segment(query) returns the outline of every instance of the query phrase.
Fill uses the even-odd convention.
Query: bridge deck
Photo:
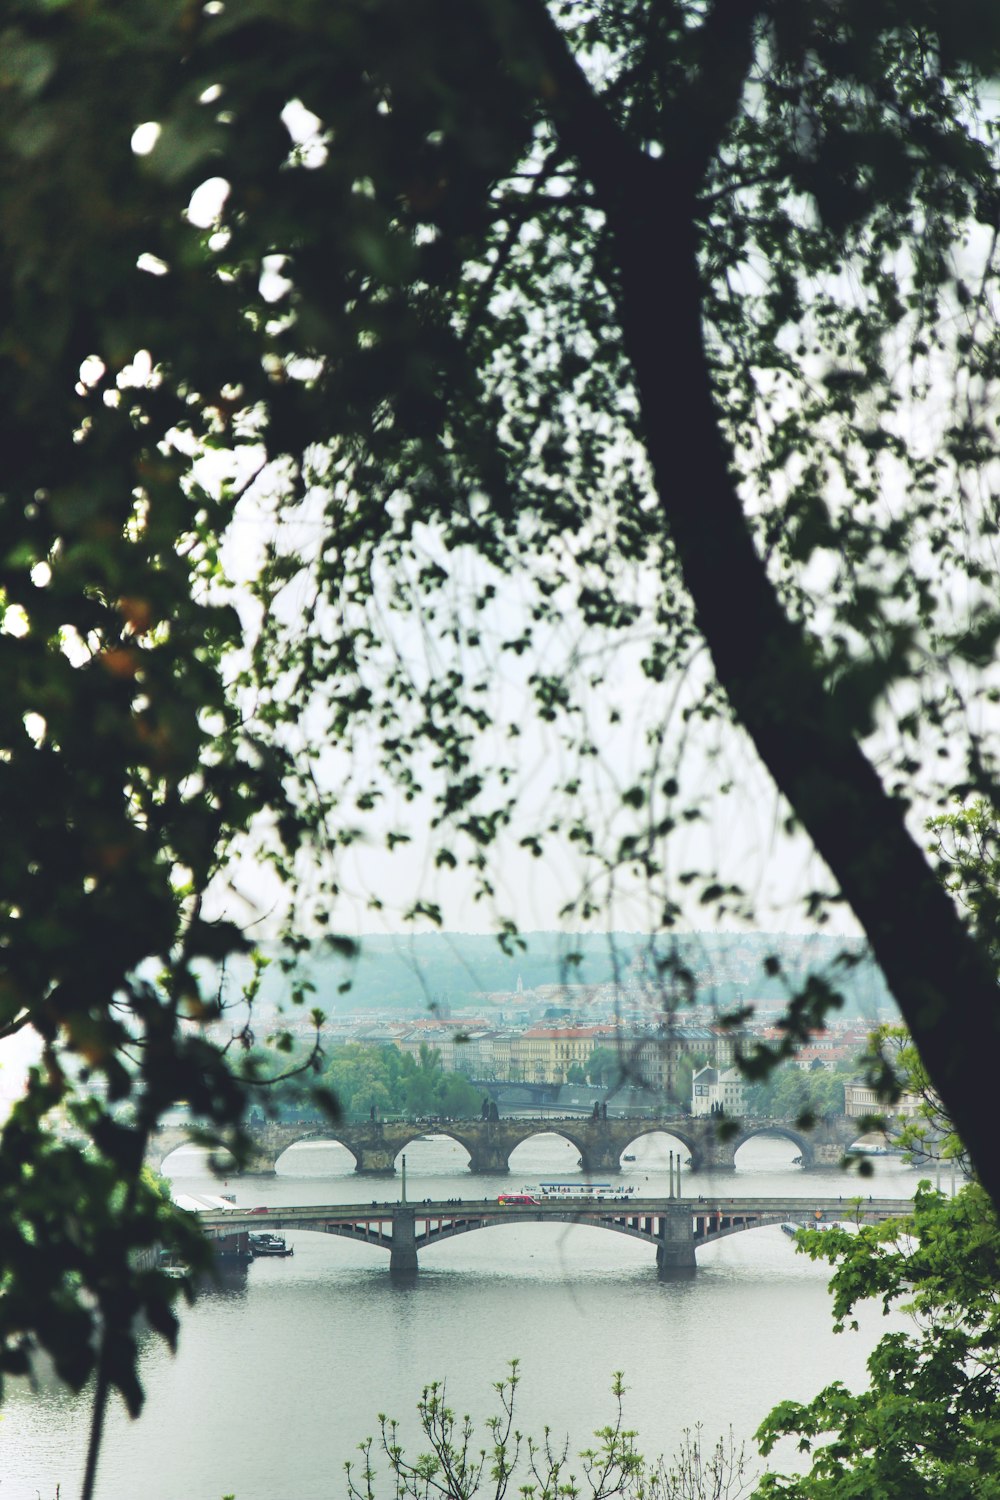
[[[506,1222],[573,1221],[586,1222],[625,1217],[632,1218],[675,1216],[688,1212],[693,1220],[739,1220],[746,1227],[782,1221],[862,1223],[903,1216],[912,1208],[910,1199],[831,1197],[792,1198],[778,1197],[737,1198],[720,1196],[709,1198],[642,1198],[591,1200],[545,1200],[535,1204],[502,1206],[493,1198],[462,1200],[427,1200],[403,1204],[399,1201],[303,1206],[270,1206],[266,1209],[201,1212],[197,1217],[209,1236],[268,1228],[324,1230],[337,1224],[389,1224],[401,1209],[411,1210],[417,1222],[446,1219]]]
[[[304,1206],[270,1206],[256,1210],[204,1210],[198,1217],[209,1237],[236,1240],[254,1229],[311,1230],[368,1243],[389,1251],[389,1274],[410,1277],[418,1270],[418,1252],[444,1239],[507,1224],[532,1222],[579,1223],[639,1239],[655,1247],[658,1274],[664,1279],[695,1274],[697,1247],[729,1235],[788,1220],[801,1225],[838,1222],[863,1224],[904,1216],[912,1205],[906,1199],[838,1198],[606,1198],[602,1200],[546,1200],[529,1204],[501,1205],[497,1199],[400,1201]]]

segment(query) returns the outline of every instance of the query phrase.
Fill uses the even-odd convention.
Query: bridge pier
[[[486,1143],[470,1156],[469,1169],[472,1174],[504,1174],[510,1171],[508,1153],[506,1148],[492,1143]]]
[[[692,1148],[689,1171],[698,1172],[735,1172],[735,1146],[731,1140],[719,1140],[713,1135],[708,1135],[702,1139],[700,1146]]]
[[[355,1149],[356,1163],[355,1170],[357,1174],[371,1176],[394,1176],[396,1171],[395,1164],[395,1150],[383,1147],[366,1147]]]
[[[817,1141],[813,1139],[810,1143],[813,1149],[808,1157],[803,1152],[802,1163],[804,1168],[810,1170],[842,1170],[846,1149],[839,1141]]]
[[[697,1269],[693,1223],[690,1207],[683,1207],[683,1200],[679,1200],[678,1207],[667,1211],[660,1219],[656,1260],[658,1277],[662,1281],[688,1279],[694,1275]]]
[[[277,1153],[264,1149],[255,1149],[252,1155],[248,1157],[240,1169],[239,1175],[254,1177],[272,1177],[276,1175]]]
[[[415,1241],[415,1215],[412,1207],[401,1206],[394,1209],[392,1215],[392,1242],[390,1252],[390,1275],[394,1280],[411,1281],[416,1277],[418,1270],[418,1262]]]
[[[581,1151],[581,1170],[589,1174],[600,1172],[619,1173],[621,1166],[621,1147],[606,1138]]]
[[[470,1154],[469,1169],[472,1174],[507,1174],[510,1170],[510,1154],[522,1138],[518,1132],[511,1130],[510,1122],[489,1121],[482,1123],[478,1131],[467,1126],[463,1128],[461,1143]]]

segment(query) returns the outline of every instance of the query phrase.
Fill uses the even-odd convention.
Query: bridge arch
[[[630,1122],[635,1128],[628,1141],[622,1148],[622,1156],[641,1140],[657,1136],[676,1141],[684,1150],[691,1159],[692,1169],[696,1169],[699,1164],[700,1144],[696,1139],[694,1131],[687,1127],[683,1120],[675,1122],[650,1122],[647,1126],[640,1122]]]
[[[510,1229],[515,1222],[525,1223],[523,1218],[518,1221],[485,1217],[481,1220],[449,1222],[415,1232],[412,1241],[414,1252],[421,1252],[452,1239],[491,1228]],[[323,1237],[341,1239],[354,1244],[361,1244],[393,1254],[393,1235],[386,1234],[382,1228],[366,1228],[360,1224],[345,1223],[340,1225],[314,1226],[297,1224],[293,1227],[296,1234],[316,1234]],[[582,1223],[584,1227],[596,1230],[610,1230],[656,1248],[661,1242],[652,1227],[646,1230],[621,1224],[581,1220],[577,1214],[569,1210],[563,1215],[548,1214],[542,1222],[563,1228]]]
[[[289,1152],[302,1145],[311,1143],[335,1145],[341,1147],[351,1159],[351,1172],[357,1171],[359,1164],[358,1155],[345,1140],[341,1139],[336,1133],[336,1128],[303,1127],[302,1134],[282,1144],[274,1158],[274,1167],[277,1171],[278,1164],[285,1160]]]
[[[575,1225],[599,1231],[609,1231],[656,1246],[661,1242],[652,1226],[644,1228],[622,1222],[582,1219],[578,1213],[569,1210],[564,1214],[546,1214],[544,1219],[533,1220],[520,1217],[515,1221],[492,1217],[485,1217],[480,1221],[461,1221],[445,1222],[441,1226],[417,1234],[414,1241],[416,1249],[421,1250],[458,1236],[495,1228],[506,1229],[516,1223],[522,1225],[526,1222],[539,1222],[560,1226]]]
[[[573,1122],[560,1119],[539,1121],[538,1128],[522,1133],[519,1138],[510,1140],[505,1146],[507,1169],[514,1170],[513,1159],[520,1148],[530,1143],[534,1144],[547,1138],[554,1138],[563,1142],[576,1152],[584,1171],[592,1170],[592,1165],[589,1159],[590,1155],[585,1138],[573,1129]],[[561,1170],[557,1164],[551,1170]],[[575,1166],[566,1170],[576,1170]]]
[[[744,1144],[756,1138],[778,1138],[790,1141],[798,1150],[802,1167],[807,1168],[813,1166],[815,1155],[814,1144],[808,1134],[789,1124],[772,1122],[762,1122],[758,1125],[748,1123],[732,1138],[731,1145],[734,1156]]]
[[[427,1126],[414,1125],[412,1132],[398,1144],[393,1142],[395,1152],[394,1163],[398,1171],[400,1159],[404,1153],[412,1152],[413,1147],[432,1143],[436,1140],[448,1140],[459,1146],[467,1154],[468,1162],[464,1165],[471,1166],[475,1154],[474,1145],[467,1136],[463,1136],[460,1124],[453,1122],[437,1122]]]
[[[214,1150],[201,1146],[184,1136],[171,1142],[162,1144],[160,1157],[150,1156],[150,1163],[156,1171],[168,1176],[176,1172],[180,1164],[176,1159],[181,1154],[189,1158],[192,1163],[198,1163],[198,1169],[202,1175],[208,1175],[210,1159],[217,1159],[226,1167],[230,1166],[235,1174],[235,1160],[228,1151],[222,1149]]]

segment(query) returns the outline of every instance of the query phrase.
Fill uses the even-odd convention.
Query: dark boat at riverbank
[[[293,1248],[287,1245],[283,1235],[263,1231],[250,1233],[248,1237],[250,1250],[252,1257],[280,1257],[291,1256],[294,1252]]]

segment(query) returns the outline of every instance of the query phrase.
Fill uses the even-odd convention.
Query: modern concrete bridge
[[[657,1269],[662,1280],[694,1274],[698,1247],[730,1235],[771,1224],[791,1222],[805,1226],[821,1223],[863,1224],[901,1217],[911,1209],[910,1201],[898,1199],[675,1198],[550,1200],[528,1205],[502,1206],[496,1199],[373,1203],[369,1205],[333,1205],[202,1212],[198,1217],[208,1237],[229,1242],[253,1230],[307,1230],[337,1235],[389,1251],[389,1271],[397,1277],[414,1277],[418,1268],[418,1252],[457,1235],[512,1224],[545,1222],[583,1224],[644,1240],[655,1248]]]
[[[837,1168],[858,1134],[857,1122],[841,1115],[819,1122],[807,1132],[789,1119],[742,1120],[732,1137],[721,1137],[716,1117],[663,1116],[654,1119],[614,1118],[605,1120],[504,1118],[497,1121],[452,1121],[429,1124],[416,1122],[366,1122],[321,1126],[309,1123],[268,1122],[250,1131],[255,1154],[243,1170],[250,1175],[273,1175],[278,1159],[287,1148],[304,1141],[330,1141],[342,1144],[354,1155],[357,1173],[393,1176],[396,1158],[413,1142],[430,1134],[456,1140],[469,1154],[472,1173],[502,1173],[508,1171],[511,1154],[520,1143],[541,1134],[559,1134],[578,1150],[583,1172],[619,1172],[622,1154],[641,1137],[657,1132],[670,1134],[688,1150],[692,1171],[726,1171],[735,1169],[735,1152],[748,1140],[759,1135],[782,1136],[794,1142],[805,1168]],[[182,1127],[166,1127],[157,1132],[147,1159],[158,1170],[172,1151],[188,1143],[188,1132]]]

